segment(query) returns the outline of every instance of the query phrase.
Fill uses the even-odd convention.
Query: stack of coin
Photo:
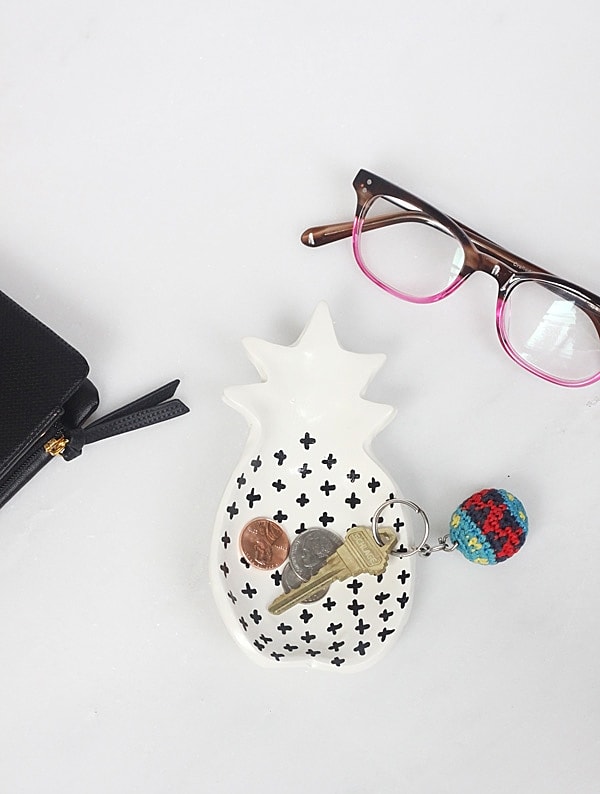
[[[326,561],[342,544],[342,539],[335,533],[326,529],[315,528],[307,530],[294,540],[289,550],[289,560],[282,573],[282,587],[286,593],[307,581],[320,570]],[[308,603],[320,600],[327,594],[329,587],[328,585],[307,599],[304,603]]]

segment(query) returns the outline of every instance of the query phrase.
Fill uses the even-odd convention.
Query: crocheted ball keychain
[[[438,545],[431,546],[428,542],[429,532],[429,521],[423,510],[413,502],[397,499],[390,499],[380,506],[373,517],[372,530],[376,540],[381,543],[378,526],[381,514],[388,507],[395,504],[402,504],[411,508],[423,519],[424,531],[421,543],[409,550],[402,547],[392,550],[391,554],[400,557],[405,557],[417,554],[426,557],[437,551],[451,552],[458,549],[469,561],[483,565],[493,565],[509,559],[522,547],[526,539],[528,530],[528,518],[523,504],[515,496],[503,489],[487,488],[477,492],[461,503],[452,514],[449,525],[449,533],[438,539]]]

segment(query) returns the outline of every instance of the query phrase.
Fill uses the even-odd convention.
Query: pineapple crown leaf
[[[225,390],[225,400],[249,419],[269,416],[277,403],[283,410],[300,411],[308,416],[331,412],[334,417],[339,414],[352,415],[358,424],[380,429],[391,420],[395,412],[393,407],[365,400],[362,396],[371,380],[386,360],[385,354],[364,354],[349,352],[339,346],[327,304],[320,302],[311,318],[295,343],[287,347],[252,337],[242,340],[248,356],[260,375],[262,383],[230,387]]]

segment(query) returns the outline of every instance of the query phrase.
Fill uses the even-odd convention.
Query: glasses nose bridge
[[[513,276],[515,271],[504,262],[487,253],[479,252],[479,261],[477,269],[489,275],[497,281],[499,291],[503,290],[512,276]]]

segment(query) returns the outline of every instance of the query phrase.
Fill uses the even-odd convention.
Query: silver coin
[[[289,555],[289,562],[295,574],[302,580],[306,581],[319,571],[328,557],[343,543],[342,539],[335,533],[327,529],[315,528],[304,532],[291,544]]]
[[[288,562],[283,569],[281,576],[281,585],[286,593],[293,589],[295,589],[307,580],[300,577],[296,574],[294,570]]]
[[[288,593],[290,590],[294,589],[303,584],[305,580],[301,579],[294,571],[289,563],[287,563],[282,572],[281,582],[284,592]],[[328,584],[321,589],[303,601],[303,603],[311,603],[322,599],[327,593],[329,589]]]

